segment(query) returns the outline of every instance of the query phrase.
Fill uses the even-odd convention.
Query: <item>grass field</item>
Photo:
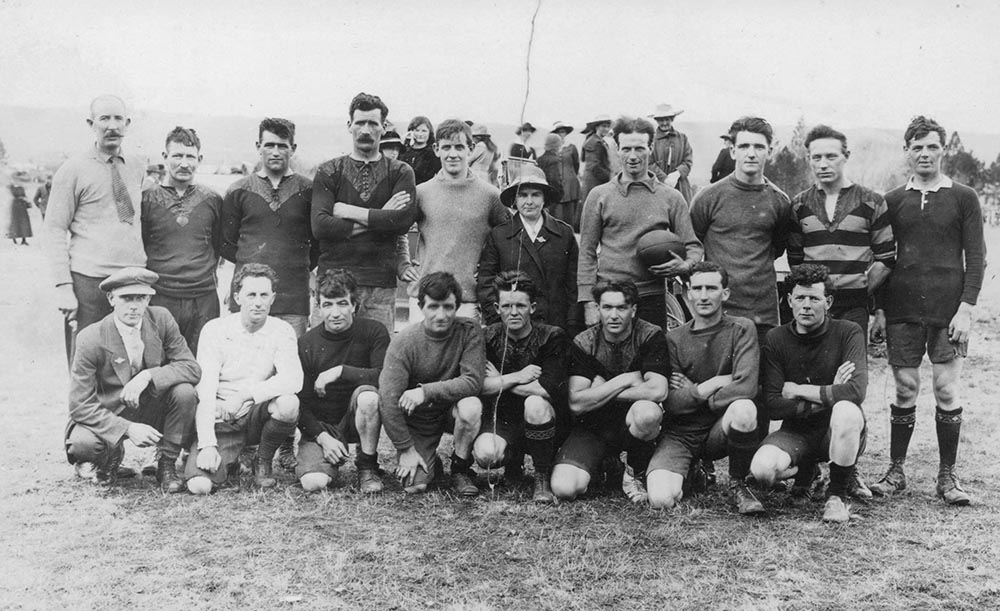
[[[791,500],[784,492],[764,494],[768,516],[751,520],[735,515],[721,490],[686,501],[673,512],[656,512],[603,492],[578,502],[549,507],[531,505],[528,486],[488,488],[479,500],[461,501],[442,491],[410,499],[393,483],[382,497],[364,498],[352,491],[353,467],[341,477],[346,484],[327,493],[307,494],[287,480],[275,491],[225,491],[203,499],[161,495],[148,477],[106,491],[75,478],[61,451],[67,389],[60,322],[47,284],[48,272],[36,241],[29,247],[1,246],[0,332],[5,349],[0,354],[0,402],[6,415],[0,471],[0,507],[6,526],[0,533],[0,609],[470,609],[1000,609],[1000,486],[997,482],[1000,430],[997,396],[1000,380],[1000,287],[992,277],[983,293],[966,371],[965,414],[959,469],[976,503],[968,508],[947,508],[934,497],[936,450],[930,390],[922,390],[909,467],[910,489],[899,498],[852,507],[856,517],[843,526],[820,523],[820,501]],[[883,360],[873,360],[866,410],[870,423],[869,448],[859,467],[870,480],[878,476],[887,461],[887,403],[892,391]],[[128,445],[127,463],[136,467],[147,454]],[[394,458],[383,440],[382,464],[388,467]],[[988,241],[996,245],[1000,230],[989,229]],[[999,262],[994,245],[991,278]]]

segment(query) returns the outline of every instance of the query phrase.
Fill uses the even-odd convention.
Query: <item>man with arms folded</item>
[[[473,446],[473,455],[480,466],[486,468],[505,466],[505,475],[509,480],[522,469],[523,454],[527,453],[532,457],[535,473],[533,501],[546,503],[554,501],[549,482],[557,441],[557,428],[565,429],[569,419],[566,403],[566,391],[568,338],[561,328],[532,320],[531,315],[536,303],[536,289],[530,278],[520,272],[508,271],[495,276],[493,289],[498,298],[494,305],[502,321],[488,326],[485,331],[487,366],[483,387],[484,417],[480,432]]]
[[[382,419],[387,435],[398,451],[397,473],[408,493],[422,493],[442,470],[437,450],[442,434],[448,432],[454,434],[454,451],[451,457],[451,487],[456,496],[477,497],[479,491],[473,480],[471,448],[480,426],[483,407],[479,398],[486,364],[482,331],[477,321],[456,315],[462,299],[462,288],[453,276],[446,272],[434,272],[420,279],[417,297],[423,319],[400,332],[391,342],[379,380]]]
[[[655,508],[671,508],[681,500],[693,464],[702,459],[713,461],[729,456],[730,487],[738,512],[745,515],[762,513],[765,508],[747,487],[745,481],[758,440],[756,410],[753,399],[757,392],[759,357],[755,327],[750,320],[723,314],[722,307],[729,294],[728,273],[715,262],[699,262],[693,266],[688,284],[688,296],[694,320],[666,334],[670,361],[670,391],[666,401],[662,436],[648,469],[647,481],[650,503]]]
[[[600,314],[600,322],[575,337],[570,347],[569,407],[575,418],[569,436],[557,453],[551,484],[554,495],[561,500],[572,500],[586,491],[594,474],[599,472],[605,456],[615,459],[622,450],[628,452],[628,463],[635,474],[645,474],[660,428],[663,412],[661,402],[667,398],[669,369],[666,341],[661,328],[636,317],[638,291],[631,281],[603,281],[594,286],[592,296]],[[646,495],[639,485],[630,496],[635,503],[646,499]]]
[[[751,472],[766,487],[794,476],[801,470],[815,470],[817,462],[830,461],[830,479],[823,515],[823,521],[846,522],[851,518],[844,500],[853,489],[862,488],[857,482],[856,463],[865,446],[867,431],[866,420],[861,407],[867,388],[866,340],[859,325],[851,321],[834,319],[827,314],[832,304],[832,283],[825,266],[804,264],[792,269],[787,281],[792,287],[788,300],[795,320],[768,332],[763,350],[764,388],[770,418],[783,421],[781,428],[766,437],[752,459]],[[801,478],[797,481],[809,481],[813,478]]]
[[[973,311],[984,279],[985,253],[981,208],[975,190],[955,182],[941,172],[946,132],[935,120],[921,116],[914,118],[904,133],[905,149],[912,174],[907,183],[887,193],[885,198],[899,253],[897,265],[883,291],[873,324],[874,334],[887,333],[888,355],[896,385],[896,401],[890,407],[890,466],[884,477],[871,488],[878,495],[888,495],[906,489],[903,467],[916,418],[916,402],[920,387],[919,368],[925,352],[931,362],[939,463],[936,492],[948,505],[969,505],[971,500],[955,473],[963,410],[959,398],[962,363],[967,353]]]
[[[172,493],[183,490],[183,483],[177,475],[175,465],[182,447],[192,430],[197,402],[194,386],[199,380],[200,369],[170,313],[162,307],[148,307],[158,275],[144,268],[120,269],[100,283],[113,312],[80,332],[71,370],[69,405],[70,421],[66,434],[66,452],[70,463],[93,463],[98,483],[114,484],[124,455],[124,438],[139,447],[157,446],[159,454],[155,477],[163,490]]]
[[[261,488],[273,487],[278,483],[272,475],[271,463],[278,446],[293,433],[298,419],[299,401],[295,394],[302,388],[302,370],[297,353],[295,332],[289,324],[268,314],[276,296],[277,275],[265,264],[247,263],[236,272],[233,282],[238,312],[211,321],[203,328],[198,351],[198,361],[202,369],[202,378],[197,387],[198,405],[196,420],[197,441],[191,449],[185,471],[188,489],[195,494],[208,495],[213,488],[227,482],[243,448],[259,444],[254,464],[254,482]]]
[[[355,297],[359,288],[350,271],[335,269],[325,271],[318,281],[317,307],[323,322],[297,340],[304,376],[303,388],[299,393],[300,407],[299,427],[302,432],[296,475],[306,491],[322,490],[331,483],[339,467],[348,460],[348,443],[358,443],[356,463],[358,489],[365,493],[377,493],[383,489],[379,476],[377,451],[381,424],[377,384],[390,340],[388,331],[379,321],[355,317],[357,308]]]

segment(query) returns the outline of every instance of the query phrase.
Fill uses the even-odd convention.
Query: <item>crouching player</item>
[[[788,299],[794,320],[767,333],[763,350],[764,388],[770,419],[783,420],[782,428],[765,438],[752,460],[751,472],[758,481],[768,486],[804,471],[807,477],[797,478],[797,482],[808,482],[818,462],[830,461],[830,479],[823,516],[823,521],[846,522],[851,517],[844,500],[849,493],[870,498],[870,494],[857,477],[855,464],[864,447],[867,429],[861,405],[865,397],[867,384],[866,341],[860,326],[854,322],[829,318],[828,312],[832,304],[832,283],[825,265],[805,264],[794,268],[787,280],[792,289]]]
[[[486,327],[485,334],[487,365],[483,388],[484,416],[481,431],[473,446],[473,456],[481,467],[492,468],[504,465],[508,476],[521,470],[524,453],[531,455],[535,473],[533,501],[547,503],[555,501],[549,484],[556,447],[557,426],[564,428],[568,423],[568,411],[566,407],[566,360],[568,340],[563,329],[531,320],[536,302],[536,288],[529,277],[521,272],[507,271],[499,274],[492,283],[497,299],[496,308],[502,321]]]
[[[765,508],[747,487],[745,482],[757,444],[757,416],[753,398],[757,392],[759,354],[754,323],[746,318],[729,316],[723,313],[722,305],[729,295],[727,272],[715,262],[700,262],[693,265],[688,286],[688,294],[693,316],[692,321],[668,333],[667,340],[670,363],[670,392],[665,404],[664,431],[648,469],[647,482],[650,504],[655,508],[671,508],[682,498],[685,481],[693,462],[701,460],[713,461],[728,456],[731,493],[739,513],[744,515],[762,513]]]
[[[599,313],[599,322],[575,337],[570,347],[569,407],[575,419],[568,437],[558,452],[551,482],[552,491],[558,499],[572,500],[587,490],[592,474],[596,473],[605,457],[616,457],[621,451],[628,451],[628,465],[640,476],[645,473],[659,433],[663,412],[660,403],[667,398],[669,369],[666,341],[661,328],[636,317],[638,291],[632,281],[600,281],[591,292]],[[637,494],[629,496],[636,502],[646,499],[645,490],[637,490]]]
[[[272,460],[280,444],[294,433],[299,411],[299,401],[295,394],[302,386],[302,370],[297,353],[295,332],[289,323],[268,315],[276,296],[276,273],[266,264],[250,263],[240,268],[233,278],[234,298],[239,308],[238,312],[210,321],[203,327],[197,353],[203,376],[197,387],[198,401],[195,422],[197,440],[191,449],[185,471],[189,491],[195,494],[209,494],[214,487],[225,483],[238,466],[239,455],[245,446],[259,445],[254,463],[254,482],[261,488],[273,487],[278,483],[272,475]]]
[[[385,326],[376,320],[356,318],[358,284],[353,275],[347,270],[334,269],[325,271],[318,284],[318,308],[323,322],[298,339],[299,355],[304,375],[303,387],[299,393],[300,409],[299,427],[303,434],[297,459],[296,475],[305,491],[321,490],[331,483],[338,469],[349,458],[348,443],[358,443],[356,465],[358,490],[364,493],[379,493],[383,486],[378,474],[377,448],[381,426],[377,385],[390,338]]]

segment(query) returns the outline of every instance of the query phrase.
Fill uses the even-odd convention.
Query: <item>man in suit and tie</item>
[[[144,268],[128,267],[114,273],[100,283],[99,288],[107,294],[113,312],[79,332],[71,372],[69,406],[70,420],[66,434],[66,453],[70,463],[94,463],[98,482],[107,485],[115,483],[124,454],[124,441],[127,437],[137,447],[157,446],[159,450],[156,478],[164,492],[175,493],[185,489],[175,466],[182,444],[192,434],[197,398],[194,386],[199,380],[201,371],[175,321],[166,309],[148,305],[159,275]]]

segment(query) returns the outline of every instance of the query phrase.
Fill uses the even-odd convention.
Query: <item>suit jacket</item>
[[[495,276],[503,271],[519,269],[531,278],[539,292],[534,319],[565,329],[579,324],[580,320],[577,299],[577,281],[576,274],[579,251],[572,227],[543,211],[543,223],[538,235],[542,242],[531,242],[518,215],[492,229],[488,235],[481,254],[477,282],[477,295],[486,323],[499,322],[499,316],[494,306],[496,295],[492,285]]]
[[[69,403],[70,427],[77,424],[85,426],[110,445],[117,444],[126,434],[130,421],[119,416],[126,406],[120,399],[121,390],[132,378],[130,361],[122,339],[115,325],[113,313],[80,331],[78,337],[71,372]],[[197,384],[201,375],[201,370],[172,316],[164,307],[149,306],[140,329],[144,345],[143,368],[151,374],[150,389],[160,392],[182,382]]]
[[[676,170],[680,175],[675,188],[681,193],[685,200],[690,204],[692,197],[692,191],[688,177],[690,173],[693,161],[693,152],[686,135],[675,130],[666,133],[657,128],[652,148],[650,159],[650,170],[660,182],[664,181],[668,174]]]

